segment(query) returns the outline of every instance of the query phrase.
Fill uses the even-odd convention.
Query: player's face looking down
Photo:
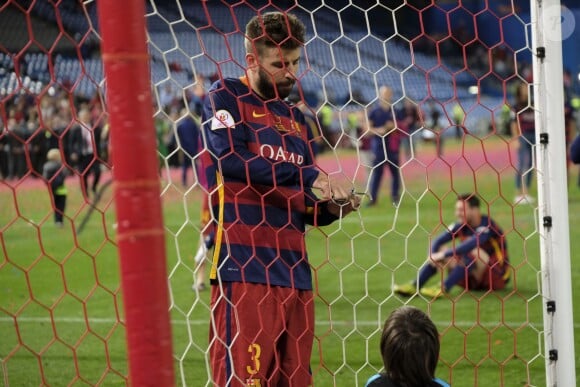
[[[253,54],[249,54],[248,63],[251,65],[249,71],[254,71],[255,81],[253,84],[256,92],[266,99],[283,99],[289,96],[296,81],[295,75],[298,70],[301,56],[301,52],[300,48],[292,49],[281,49],[275,47],[264,49],[257,59]]]

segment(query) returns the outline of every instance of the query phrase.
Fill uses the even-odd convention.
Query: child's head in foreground
[[[436,385],[433,380],[439,356],[440,344],[437,328],[428,316],[420,309],[410,306],[403,306],[393,311],[386,321],[383,330],[380,346],[386,373],[392,381],[402,386],[423,386]]]

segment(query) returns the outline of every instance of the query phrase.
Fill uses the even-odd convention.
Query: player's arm
[[[376,115],[379,113],[375,110],[370,113],[368,118],[369,126],[369,131],[379,136],[383,136],[395,128],[395,124],[393,119],[388,120],[382,125],[377,124],[377,119]]]
[[[381,128],[384,132],[384,134],[387,134],[394,130],[396,126],[395,120],[395,116],[392,114],[391,113],[391,118],[384,123]]]
[[[360,196],[355,193],[352,185],[348,185],[331,175],[330,176],[320,170],[318,175],[314,181],[312,187],[305,187],[307,212],[306,223],[319,226],[325,226],[359,208],[361,201]],[[313,143],[313,131],[307,131],[305,142],[310,148]],[[314,159],[312,158],[313,152],[312,149],[305,158],[305,165],[314,165]],[[315,190],[316,194],[312,191]]]
[[[370,131],[377,135],[382,136],[384,136],[395,128],[395,124],[393,120],[389,120],[385,122],[385,124],[379,126],[375,126],[373,122],[371,120]]]
[[[446,252],[443,248],[445,245],[453,240],[453,234],[458,228],[458,224],[454,224],[445,231],[441,233],[435,238],[431,244],[429,257],[427,259],[438,261],[442,260],[446,258]]]
[[[240,124],[240,117],[237,107],[236,97],[227,92],[227,87],[210,93],[204,105],[204,130],[207,146],[213,157],[219,160],[220,171],[226,177],[238,178],[242,177],[247,179],[248,183],[270,186],[288,186],[299,185],[307,187],[312,187],[319,173],[318,169],[313,166],[307,167],[302,167],[289,162],[280,162],[276,163],[249,150],[247,144],[248,139],[246,133]]]
[[[444,250],[440,252],[442,258],[446,258],[450,257],[454,255],[461,256],[466,254],[488,241],[491,236],[491,233],[488,227],[481,227],[470,237],[464,240],[460,243],[454,246]]]
[[[311,190],[306,193],[307,201],[307,209],[305,223],[316,226],[325,226],[330,224],[336,220],[343,217],[356,210],[360,207],[361,200],[360,196],[351,191],[342,199],[324,199],[320,200],[313,195]]]

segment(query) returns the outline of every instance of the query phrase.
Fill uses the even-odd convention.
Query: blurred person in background
[[[90,189],[91,195],[96,196],[101,174],[100,162],[97,156],[98,149],[100,148],[101,130],[101,126],[94,126],[91,121],[91,114],[87,106],[82,105],[78,112],[76,123],[70,130],[69,137],[70,157],[81,177],[81,189],[85,198],[89,198],[89,176],[92,176],[92,183]]]
[[[515,185],[517,193],[514,199],[514,204],[533,204],[535,200],[529,193],[533,175],[535,145],[536,141],[535,137],[535,114],[529,94],[528,83],[521,83],[516,90],[516,97],[512,112],[511,131],[512,139],[518,140],[511,143],[517,150],[517,167],[515,179]]]
[[[391,175],[391,200],[394,205],[398,205],[400,198],[399,194],[400,186],[399,154],[400,150],[400,137],[396,130],[395,117],[393,107],[391,103],[392,97],[392,89],[387,86],[382,86],[379,90],[378,104],[368,114],[369,130],[373,135],[371,138],[371,147],[373,160],[369,183],[370,202],[366,205],[373,206],[377,203],[385,166],[387,166]]]
[[[65,185],[65,180],[67,173],[67,169],[63,167],[61,153],[58,148],[53,148],[48,151],[46,157],[47,161],[43,164],[42,175],[49,186],[54,212],[54,222],[57,227],[63,227],[63,217],[65,212],[67,196],[67,189]]]
[[[409,160],[416,156],[417,149],[417,145],[419,138],[417,131],[422,125],[422,120],[419,109],[415,103],[407,98],[404,98],[403,106],[397,114],[401,129],[405,132],[401,137],[401,148],[402,152],[405,156],[405,160]]]
[[[192,112],[187,107],[181,110],[180,118],[176,125],[177,139],[178,145],[181,151],[181,182],[183,187],[188,188],[188,171],[194,168],[194,166],[197,161],[197,156],[201,149],[201,135],[199,123],[197,118],[193,116]],[[197,180],[195,170],[194,172],[194,182]]]
[[[453,286],[458,285],[466,289],[487,291],[505,288],[511,277],[506,239],[502,230],[493,219],[481,213],[479,198],[474,194],[463,194],[458,196],[455,205],[455,214],[456,222],[435,238],[431,244],[429,256],[419,272],[418,279],[405,284],[394,286],[394,292],[404,296],[412,296],[418,292],[423,296],[434,299],[444,296],[450,291]],[[443,282],[432,287],[424,287],[430,278],[436,275],[441,270],[447,270],[448,274]]]

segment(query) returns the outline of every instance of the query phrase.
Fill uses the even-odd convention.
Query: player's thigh
[[[476,279],[481,277],[488,270],[489,266],[490,258],[489,254],[480,248],[474,248],[468,255],[472,263],[471,263],[475,267],[470,271],[475,277]]]
[[[280,340],[278,347],[278,352],[280,355],[280,364],[281,374],[277,381],[277,385],[282,387],[289,386],[311,386],[312,380],[310,366],[314,334],[314,300],[312,291],[285,289],[290,292],[284,299],[286,313],[287,329],[282,340]]]
[[[276,294],[267,285],[235,283],[225,283],[221,286],[212,285],[212,319],[210,327],[210,355],[214,380],[219,385],[224,385],[229,381],[235,386],[247,385],[250,380],[260,380],[263,384],[271,379],[270,372],[278,368],[273,364],[277,361],[275,343],[284,330],[284,312]]]
[[[489,284],[490,268],[489,264],[490,262],[490,258],[489,254],[482,249],[476,248],[470,252],[467,256],[470,263],[471,267],[469,271],[469,285],[470,289],[480,289],[484,290],[489,288]]]

